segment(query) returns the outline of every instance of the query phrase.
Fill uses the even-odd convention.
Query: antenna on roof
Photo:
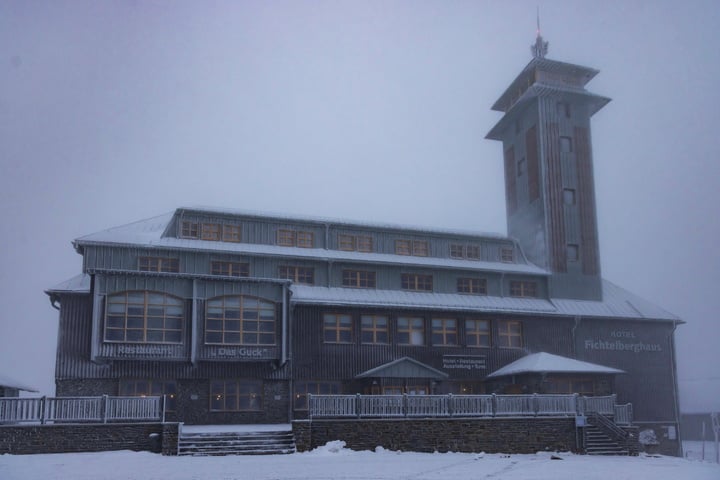
[[[539,9],[539,5],[537,8],[537,24],[536,39],[535,43],[531,47],[531,52],[534,58],[543,58],[547,55],[549,43],[546,41],[544,41],[541,35],[540,24]]]

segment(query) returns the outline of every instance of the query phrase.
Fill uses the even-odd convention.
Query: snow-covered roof
[[[438,370],[415,359],[406,356],[387,363],[358,374],[355,378],[423,378],[446,379],[450,376],[446,373]]]
[[[293,293],[292,302],[299,304],[316,304],[342,306],[367,306],[401,308],[415,308],[453,310],[498,311],[515,312],[554,313],[555,309],[549,301],[540,299],[455,294],[423,292],[414,292],[399,290],[362,289],[335,287],[320,287],[294,284],[290,289]]]
[[[384,230],[401,230],[407,232],[427,234],[452,235],[482,237],[497,240],[511,240],[505,235],[494,232],[484,232],[462,229],[444,229],[419,225],[409,225],[384,222],[371,222],[319,216],[304,216],[273,212],[267,212],[248,210],[222,208],[203,206],[177,208],[177,212],[189,213],[194,212],[210,215],[214,214],[229,215],[247,218],[255,218],[265,220],[273,220],[283,222],[296,222],[324,224],[331,224],[337,226],[345,226],[351,228],[357,227]]]
[[[98,244],[126,245],[136,247],[140,246],[180,250],[213,251],[249,255],[293,257],[297,259],[341,261],[363,263],[390,264],[431,268],[441,268],[539,275],[548,275],[548,272],[532,264],[525,264],[430,257],[409,256],[393,254],[346,251],[317,248],[301,248],[262,244],[237,243],[168,237],[161,236],[174,215],[171,213],[130,224],[105,230],[78,238],[75,245]]]
[[[49,294],[54,293],[86,293],[90,291],[90,275],[86,274],[79,274],[48,289],[45,292]]]
[[[324,287],[301,285],[293,285],[291,289],[293,293],[292,301],[299,304],[315,304],[345,306],[370,306],[392,308],[415,308],[493,312],[499,311],[519,313],[627,319],[646,318],[650,319],[680,321],[677,317],[654,305],[607,281],[603,283],[604,297],[602,301],[505,297],[424,292],[413,292],[398,290],[361,289],[334,287]]]
[[[501,368],[490,374],[487,378],[499,377],[506,376],[531,373],[576,373],[605,374],[621,374],[626,372],[621,370],[592,363],[581,361],[544,352],[527,355]]]
[[[8,376],[0,372],[0,387],[6,387],[31,392],[37,392],[39,391],[31,387],[27,386]]]

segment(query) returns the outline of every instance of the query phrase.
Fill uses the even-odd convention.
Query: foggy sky
[[[501,116],[489,108],[530,59],[539,3],[543,36],[550,42],[549,58],[594,67],[602,71],[586,88],[614,100],[592,118],[602,276],[680,316],[686,323],[676,333],[683,408],[720,410],[719,334],[716,312],[720,311],[717,196],[720,183],[720,98],[716,81],[720,76],[720,3],[713,1],[355,1],[0,1],[0,231],[4,240],[0,255],[0,372],[53,395],[57,314],[42,291],[81,272],[81,258],[70,245],[79,236],[164,213],[181,206],[200,205],[506,233],[501,144],[483,138]]]

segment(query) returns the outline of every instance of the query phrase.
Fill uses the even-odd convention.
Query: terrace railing
[[[129,397],[101,396],[99,397],[52,397],[30,398],[0,398],[0,424],[7,423],[100,423],[124,421],[129,422],[147,422],[164,421],[164,397]]]
[[[627,425],[632,421],[632,405],[615,406],[615,396],[599,397],[584,397],[577,395],[451,395],[308,395],[309,411],[309,418],[357,418],[380,417],[385,418],[400,417],[469,417],[532,416],[572,416],[598,413],[616,418]]]

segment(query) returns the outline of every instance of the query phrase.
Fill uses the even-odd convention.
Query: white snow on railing
[[[451,395],[308,395],[309,418],[368,417],[410,417],[533,416],[551,415],[562,416],[572,416],[595,412],[608,415],[617,415],[620,421],[629,424],[632,416],[631,405],[623,406],[615,406],[615,396],[599,397],[582,397],[574,394],[566,395]]]
[[[52,397],[30,398],[0,398],[0,423],[38,423],[57,422],[68,423],[81,422],[134,421],[163,421],[163,397],[117,397],[101,396],[99,397]]]

